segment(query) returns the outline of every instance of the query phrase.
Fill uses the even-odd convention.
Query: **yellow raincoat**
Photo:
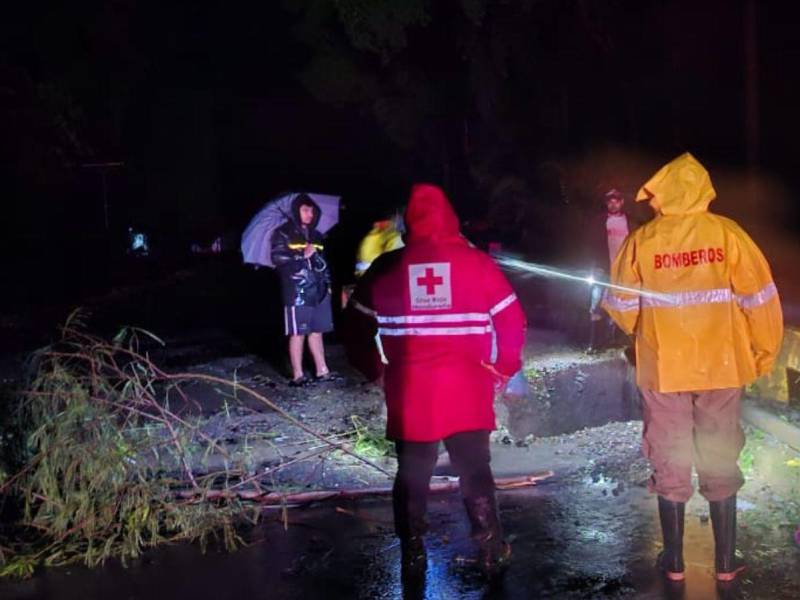
[[[768,264],[758,247],[736,222],[706,210],[716,194],[707,171],[691,154],[685,153],[663,167],[639,190],[636,201],[648,200],[659,216],[628,235],[611,268],[611,283],[637,289],[641,294],[611,289],[603,306],[624,331],[636,334],[637,382],[641,388],[662,392],[693,391],[739,387],[770,371],[782,343],[783,327],[781,306]]]
[[[361,242],[358,249],[357,254],[355,273],[357,278],[364,274],[374,260],[378,258],[383,253],[401,248],[404,246],[401,235],[393,221],[389,220],[379,221],[374,223],[372,228]]]

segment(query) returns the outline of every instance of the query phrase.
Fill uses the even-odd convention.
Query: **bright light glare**
[[[669,299],[666,295],[638,288],[633,288],[609,283],[603,281],[595,280],[594,277],[571,273],[565,270],[542,265],[513,258],[506,255],[499,254],[494,256],[497,263],[502,266],[515,270],[551,278],[556,278],[579,282],[586,284],[603,286],[604,287],[642,296],[663,299]]]

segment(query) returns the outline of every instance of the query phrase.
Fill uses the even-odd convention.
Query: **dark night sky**
[[[334,3],[291,0],[252,3],[116,0],[109,2],[20,2],[0,27],[0,124],[4,131],[0,155],[7,204],[15,207],[4,221],[6,258],[44,236],[59,241],[80,230],[86,238],[103,236],[100,176],[79,166],[88,162],[120,160],[126,167],[110,172],[106,181],[113,232],[135,221],[164,230],[164,237],[207,236],[220,229],[238,230],[251,211],[278,190],[298,187],[343,193],[353,215],[401,202],[411,182],[424,178],[445,184],[464,214],[482,212],[493,185],[505,175],[526,176],[547,160],[563,164],[590,156],[595,148],[612,146],[639,155],[656,166],[688,148],[714,169],[740,170],[745,167],[745,0],[692,2],[563,0],[487,2],[481,24],[467,20],[460,1],[411,2],[426,7],[429,22],[405,27],[406,46],[385,55],[355,47],[337,15],[310,9]],[[799,188],[796,140],[800,138],[800,42],[797,11],[784,2],[755,2],[757,13],[758,166],[792,192]],[[317,70],[310,85],[307,75],[311,64],[340,65]],[[346,59],[358,78],[331,58]]]

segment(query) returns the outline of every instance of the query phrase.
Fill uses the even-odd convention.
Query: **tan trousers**
[[[698,474],[700,493],[709,501],[722,500],[736,493],[745,482],[737,463],[745,438],[740,424],[742,388],[731,388],[696,392],[661,393],[643,389],[643,453],[650,461],[653,471],[649,486],[650,490],[673,502],[687,502],[693,492],[691,473],[693,463]]]

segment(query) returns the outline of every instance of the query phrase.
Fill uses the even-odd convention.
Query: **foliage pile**
[[[30,381],[14,403],[12,427],[17,444],[7,445],[4,463],[17,465],[0,482],[0,492],[7,525],[0,540],[0,575],[30,576],[37,564],[60,565],[81,561],[93,567],[114,556],[125,562],[140,555],[145,549],[170,541],[199,541],[204,548],[210,539],[220,539],[229,550],[241,543],[236,526],[243,521],[255,522],[259,505],[246,502],[269,492],[261,483],[264,473],[255,473],[246,453],[227,452],[220,438],[204,429],[200,411],[190,411],[192,401],[181,388],[188,383],[200,380],[239,392],[247,392],[297,427],[336,450],[352,453],[347,447],[316,434],[261,395],[239,383],[199,374],[170,374],[159,369],[140,348],[146,343],[160,342],[155,336],[138,329],[124,328],[111,342],[89,335],[75,317],[66,324],[59,342],[32,355]],[[222,467],[198,469],[205,461],[210,455],[223,456]]]
[[[382,431],[376,431],[363,422],[356,414],[350,417],[354,427],[353,435],[354,439],[353,445],[353,449],[358,455],[376,459],[389,456],[394,456],[394,443],[386,439]]]

